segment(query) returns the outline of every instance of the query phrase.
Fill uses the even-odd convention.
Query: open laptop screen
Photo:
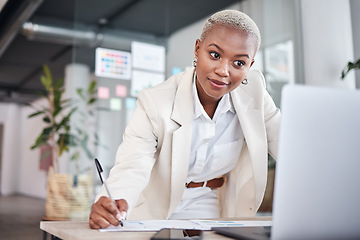
[[[279,152],[276,173],[272,232],[272,239],[354,239],[360,235],[360,91],[352,90],[317,87],[298,85],[286,85],[282,93],[282,115],[280,133]]]

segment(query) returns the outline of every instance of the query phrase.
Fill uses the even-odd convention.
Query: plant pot
[[[91,174],[85,174],[76,176],[69,174],[55,174],[52,168],[49,170],[46,203],[46,219],[51,220],[86,220],[88,219],[92,203],[93,193],[93,179]]]

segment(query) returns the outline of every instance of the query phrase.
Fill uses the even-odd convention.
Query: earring
[[[194,57],[193,60],[193,66],[196,67],[197,63],[197,57]]]
[[[245,85],[249,84],[248,83],[248,81],[246,77],[241,83]]]

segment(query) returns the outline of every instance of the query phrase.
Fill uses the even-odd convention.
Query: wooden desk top
[[[92,240],[111,240],[126,239],[149,240],[156,232],[101,232],[97,230],[90,229],[87,221],[42,221],[39,228],[53,235],[64,240],[85,240],[83,239]],[[210,231],[204,231],[204,240],[222,240],[231,239],[226,237],[219,235],[214,232]],[[246,218],[242,218],[220,219],[222,220],[228,220],[251,221],[270,221],[272,217],[268,216],[263,217]]]

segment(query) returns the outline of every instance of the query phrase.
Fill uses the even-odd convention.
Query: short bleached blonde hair
[[[256,38],[257,44],[257,50],[259,49],[261,42],[261,37],[260,32],[256,24],[249,16],[242,12],[235,10],[224,10],[216,13],[209,17],[204,24],[202,30],[200,37],[200,42],[205,38],[207,34],[213,27],[218,25],[227,26],[238,30],[243,31],[252,36]]]

